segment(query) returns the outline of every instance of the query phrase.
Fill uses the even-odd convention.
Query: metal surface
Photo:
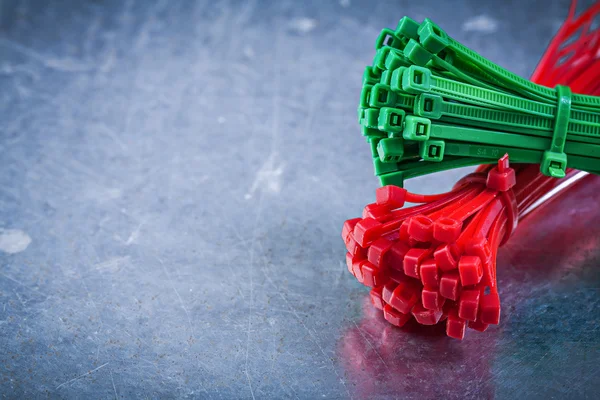
[[[577,188],[569,197],[534,213],[499,257],[499,283],[503,305],[501,324],[485,333],[469,332],[463,343],[445,337],[440,328],[398,330],[386,324],[368,304],[367,293],[346,271],[340,231],[344,219],[359,215],[363,205],[372,201],[377,184],[355,114],[363,66],[374,56],[373,44],[381,27],[393,27],[400,16],[430,17],[457,39],[518,74],[528,75],[568,10],[568,1],[524,1],[499,4],[495,1],[418,2],[365,0],[152,2],[141,1],[5,1],[0,3],[0,395],[7,398],[434,398],[596,398],[599,367],[599,269],[600,213],[597,206],[598,180]],[[428,193],[445,189],[463,172],[457,171],[410,182],[409,188]]]

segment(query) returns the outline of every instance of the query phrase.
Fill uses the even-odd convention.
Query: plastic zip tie
[[[485,189],[485,185],[473,185],[474,187],[470,188],[466,195],[456,200],[451,204],[444,208],[433,212],[426,215],[431,218],[434,222],[442,218],[448,218],[449,215],[457,209],[461,207],[473,199]]]
[[[369,107],[374,108],[378,108],[389,107],[406,109],[411,111],[414,107],[415,96],[409,94],[392,91],[390,86],[379,83],[377,83],[370,88],[371,92],[367,99]]]
[[[571,90],[566,86],[558,85],[556,89],[558,100],[556,117],[553,135],[551,142],[550,149],[544,152],[541,162],[540,169],[543,174],[557,178],[564,178],[567,167],[567,156],[564,151],[567,138],[567,132],[571,110],[572,96]]]
[[[460,222],[463,222],[471,216],[486,206],[495,199],[498,193],[497,191],[488,189],[486,189],[479,194],[479,195],[469,202],[458,209],[447,217]]]
[[[550,147],[552,139],[521,135],[517,134],[480,129],[438,124],[431,124],[430,137],[437,139],[444,139],[477,143],[484,145],[491,145],[504,146],[507,148],[518,148],[530,150],[537,150],[544,151]],[[586,144],[567,140],[565,147],[565,152],[570,155],[577,155],[590,158],[600,158],[600,145]]]
[[[459,103],[448,102],[438,95],[424,93],[417,96],[414,105],[414,114],[423,117],[445,121],[450,117],[450,121],[478,127],[507,130],[517,133],[542,135],[541,131],[545,131],[547,137],[551,135],[554,127],[554,120],[548,117],[541,117],[524,113],[499,110]],[[600,140],[600,123],[581,123],[577,120],[569,120],[568,127],[569,138],[574,135],[590,136]]]
[[[552,102],[556,102],[558,100],[556,92],[551,89],[538,85],[524,78],[518,76],[491,62],[470,49],[449,37],[449,46],[459,57],[461,56],[467,59],[484,70],[505,81],[505,86],[518,88],[522,89],[521,93],[526,96],[531,97],[536,95],[547,99]],[[593,96],[575,94],[572,99],[574,106],[581,106],[595,109],[600,106],[600,98]]]
[[[503,200],[498,196],[484,207],[481,212],[482,215],[475,229],[476,233],[473,238],[487,238],[489,232],[494,222],[497,218],[504,210],[505,206]]]
[[[404,71],[402,88],[406,91],[410,90],[415,91],[415,94],[426,92],[430,92],[442,95],[444,97],[477,105],[483,105],[500,109],[507,109],[516,111],[550,118],[554,116],[554,107],[551,105],[523,98],[518,96],[484,88],[433,75],[430,70],[413,65]],[[420,80],[419,75],[421,73],[424,84],[420,87],[413,84],[415,80]]]
[[[423,213],[430,213],[440,209],[455,201],[458,201],[465,196],[469,195],[470,189],[466,187],[456,191],[450,192],[450,195],[435,201],[418,206],[392,211],[391,214],[394,219],[402,218],[403,220],[415,215]]]

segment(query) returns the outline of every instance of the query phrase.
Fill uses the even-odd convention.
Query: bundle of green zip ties
[[[564,177],[568,167],[600,175],[600,97],[572,93],[567,86],[558,86],[553,89],[535,84],[500,67],[454,40],[428,18],[420,24],[405,16],[400,21],[396,30],[384,29],[376,41],[376,55],[372,66],[366,67],[358,114],[363,133],[371,147],[375,171],[382,184],[402,186],[406,179],[439,171],[472,165],[496,163],[499,158],[508,152],[511,162],[540,164],[542,174],[559,178]]]

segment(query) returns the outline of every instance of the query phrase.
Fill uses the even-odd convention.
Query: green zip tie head
[[[431,122],[429,119],[410,115],[405,117],[405,125],[403,133],[403,138],[406,140],[421,141],[425,141],[429,139],[431,127]]]
[[[363,117],[364,119],[365,108],[359,106],[357,110],[358,114],[358,123],[361,124],[362,124]]]
[[[404,119],[406,114],[404,110],[400,109],[385,107],[380,110],[378,122],[378,129],[385,132],[403,132],[403,127]]]
[[[389,86],[381,84],[375,84],[371,90],[371,94],[369,99],[369,103],[370,107],[377,107],[375,108],[387,107],[395,105],[397,98],[397,94],[393,92]]]
[[[360,98],[359,107],[364,109],[369,108],[369,103],[371,94],[371,90],[373,86],[374,85],[363,85],[361,92]]]
[[[383,138],[377,137],[368,137],[367,140],[370,146],[372,156],[378,158],[378,155],[377,148],[379,141]]]
[[[423,47],[431,53],[436,54],[447,47],[450,43],[448,35],[438,26],[429,19],[425,19],[418,29],[419,40]]]
[[[404,49],[404,53],[407,58],[412,61],[415,65],[422,66],[426,65],[430,61],[433,56],[430,52],[423,47],[414,39],[410,39],[405,48]]]
[[[385,70],[381,75],[380,81],[379,83],[390,86],[389,85],[391,84],[392,72],[394,71],[389,70]]]
[[[412,19],[406,16],[405,16],[399,20],[395,34],[399,37],[403,36],[409,39],[413,39],[418,40],[418,35],[419,23]]]
[[[385,163],[389,163],[393,162],[395,163],[399,162],[404,154],[404,141],[400,138],[387,138],[379,141],[377,148],[378,154],[381,161]]]
[[[402,75],[402,90],[408,93],[415,94],[425,93],[431,91],[431,71],[427,68],[411,65]]]
[[[397,92],[401,92],[403,91],[402,86],[402,77],[407,67],[401,67],[392,71],[392,73],[390,81],[390,86],[393,91]]]
[[[369,128],[378,129],[378,124],[379,114],[380,110],[375,108],[367,108],[364,113],[364,117],[362,121],[362,125],[365,127]]]
[[[365,69],[363,76],[363,85],[372,85],[380,82],[381,77],[381,73],[374,71],[372,67],[368,65]]]
[[[556,178],[561,178],[565,177],[566,173],[567,165],[567,155],[564,153],[557,153],[550,151],[545,151],[543,155],[542,160],[540,167],[540,171],[545,175],[550,176]]]
[[[387,137],[387,133],[380,131],[376,128],[371,128],[364,125],[361,126],[361,131],[362,135],[366,137],[368,142],[371,138],[382,138]]]
[[[442,140],[427,140],[427,141],[419,143],[419,154],[422,159],[426,161],[441,162],[443,159],[445,147],[445,142]]]
[[[381,74],[382,71],[385,70],[385,61],[391,49],[390,47],[384,47],[379,49],[378,49],[374,58],[373,65],[373,69],[377,71],[378,74]]]
[[[402,41],[398,38],[393,30],[387,28],[382,30],[379,36],[376,41],[376,50],[386,47],[401,48],[402,46]]]
[[[422,93],[416,97],[414,108],[414,114],[418,116],[425,117],[431,119],[437,119],[441,118],[442,114],[443,106],[443,100],[441,96],[430,93]]]
[[[400,67],[410,65],[409,62],[401,51],[394,49],[389,51],[386,57],[385,64],[385,69],[389,70],[393,70]]]

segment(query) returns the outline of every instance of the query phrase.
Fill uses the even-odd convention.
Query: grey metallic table
[[[377,183],[355,116],[363,66],[373,58],[373,43],[382,27],[394,27],[400,16],[430,17],[462,42],[521,75],[528,76],[568,10],[568,1],[480,1],[432,2],[347,0],[333,1],[62,1],[2,1],[0,7],[0,393],[4,398],[484,398],[598,398],[600,304],[599,300],[600,218],[596,198],[600,185],[596,179],[531,217],[535,224],[523,223],[515,239],[499,254],[499,283],[503,305],[502,323],[484,334],[470,331],[462,343],[445,337],[442,329],[392,328],[370,308],[366,290],[347,273],[340,233],[343,220],[359,215],[363,205],[372,201]],[[411,181],[408,188],[429,193],[447,188],[464,170]]]

